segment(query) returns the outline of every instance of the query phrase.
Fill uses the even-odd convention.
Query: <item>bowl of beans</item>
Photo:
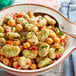
[[[58,26],[60,21],[64,26],[64,24],[66,21],[70,23],[71,24],[65,17],[55,10],[51,8],[42,5],[32,4],[19,4],[21,5],[16,5],[9,7],[6,8],[0,11],[0,67],[11,73],[18,75],[22,74],[24,75],[28,74],[27,75],[31,74],[30,75],[35,73],[35,74],[46,71],[47,70],[54,67],[59,64],[66,59],[66,57],[70,55],[75,48],[75,47],[72,43],[73,43],[73,39],[72,39],[66,35],[66,34],[61,31],[60,30]],[[35,12],[39,12],[48,13],[46,14],[35,14]],[[70,43],[71,42],[71,45]]]

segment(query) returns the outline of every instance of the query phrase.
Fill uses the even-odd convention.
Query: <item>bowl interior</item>
[[[0,11],[0,18],[2,18],[6,15],[11,14],[9,13],[22,12],[27,12],[29,10],[33,12],[43,12],[48,14],[54,17],[58,22],[58,23],[62,23],[64,25],[66,22],[66,20],[64,20],[64,18],[56,12],[56,11],[49,8],[43,6],[37,5],[33,4],[35,5],[31,4],[23,4],[14,6],[11,7],[6,9],[6,8]],[[69,39],[66,44],[65,48],[66,48],[64,53],[62,57],[54,63],[46,67],[40,69],[34,70],[29,70],[31,71],[27,70],[19,70],[3,65],[5,64],[0,63],[0,67],[1,66],[8,69],[21,72],[35,72],[40,71],[53,67],[58,64],[59,64],[59,62],[63,60],[66,55],[71,51],[73,47],[72,44],[72,39],[68,38]],[[63,22],[65,21],[65,23]]]

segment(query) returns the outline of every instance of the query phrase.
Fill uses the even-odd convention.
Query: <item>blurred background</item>
[[[71,21],[75,23],[76,23],[76,16],[75,18],[76,14],[76,0],[0,0],[0,10],[6,7],[13,5],[27,3],[34,3],[38,4],[45,5],[54,9],[55,9],[61,13],[67,18]],[[63,63],[52,69],[48,72],[43,73],[38,75],[39,76],[76,76],[76,51],[74,51]],[[0,69],[0,76],[15,76],[7,73],[2,69]]]

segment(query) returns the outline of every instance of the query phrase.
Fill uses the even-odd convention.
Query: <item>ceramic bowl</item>
[[[33,12],[43,12],[48,14],[54,17],[58,22],[59,23],[61,23],[65,28],[66,30],[66,25],[68,27],[67,31],[68,29],[72,31],[70,32],[76,33],[76,24],[71,22],[67,19],[61,14],[57,11],[56,10],[49,7],[37,4],[18,4],[20,5],[16,5],[5,8],[1,10],[0,11],[0,18],[2,18],[6,15],[10,13],[20,12],[24,11],[22,12],[28,12],[26,11],[31,10]],[[75,44],[76,46],[76,40],[70,37],[68,37],[68,40],[65,47],[65,51],[62,57],[54,63],[50,65],[40,69],[32,70],[20,70],[9,67],[1,63],[0,62],[0,67],[8,72],[19,76],[19,75],[23,76],[22,75],[24,76],[26,75],[30,76],[28,75],[33,75],[33,76],[38,74],[42,72],[44,72],[50,70],[50,69],[55,67],[64,61],[76,48]],[[72,30],[73,29],[75,30]]]

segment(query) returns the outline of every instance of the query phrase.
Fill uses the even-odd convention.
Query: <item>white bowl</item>
[[[55,17],[57,21],[62,24],[65,25],[67,24],[67,26],[73,26],[76,25],[76,24],[75,24],[71,22],[67,19],[61,14],[57,11],[53,9],[52,8],[37,4],[18,4],[20,5],[16,5],[5,8],[0,11],[0,18],[2,18],[6,15],[10,13],[20,12],[24,11],[22,12],[28,12],[26,11],[31,10],[33,12],[43,12],[48,14],[54,17],[54,19]],[[40,69],[32,70],[20,70],[9,67],[1,63],[0,62],[0,67],[7,71],[7,72],[18,75],[18,76],[21,75],[25,75],[23,76],[28,75],[32,75],[40,73],[48,70],[56,66],[64,61],[76,48],[75,45],[76,43],[74,39],[70,37],[68,37],[68,40],[65,47],[66,47],[66,49],[62,57],[54,63],[46,67]],[[69,28],[71,27],[67,27]]]

